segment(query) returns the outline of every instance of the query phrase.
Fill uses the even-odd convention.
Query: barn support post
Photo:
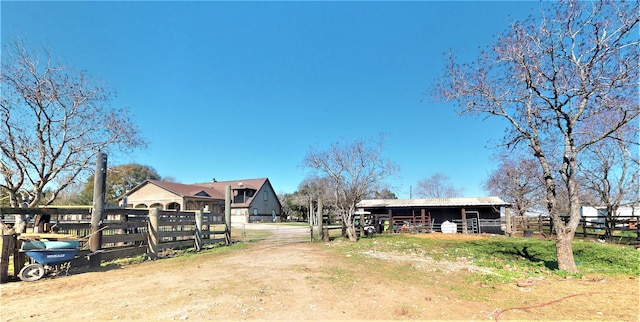
[[[463,234],[467,234],[467,223],[466,212],[465,208],[463,208],[461,209],[462,225],[462,232]]]
[[[392,214],[392,210],[390,209],[388,210],[389,222],[389,233],[393,233],[394,231],[394,225],[395,225]]]
[[[427,228],[426,223],[426,211],[425,209],[421,209],[421,233],[425,233]]]
[[[94,182],[93,205],[91,216],[91,235],[89,239],[89,243],[91,254],[89,257],[89,264],[90,268],[100,268],[102,255],[100,250],[102,249],[102,222],[104,215],[107,168],[107,155],[102,153],[100,150],[97,154],[96,169],[94,176]]]
[[[195,251],[201,251],[202,247],[202,211],[200,210],[196,210],[194,216],[195,214],[195,225],[194,244]]]
[[[148,216],[148,248],[147,253],[150,260],[156,260],[158,256],[159,229],[159,223],[160,209],[156,208],[150,208]]]
[[[225,221],[225,243],[227,246],[231,245],[231,186],[226,184],[225,189],[225,213],[224,217]]]

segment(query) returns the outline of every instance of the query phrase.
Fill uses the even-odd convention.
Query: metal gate
[[[247,244],[267,244],[288,243],[311,242],[311,231],[310,226],[298,226],[273,223],[275,224],[266,224],[252,223],[250,224],[242,224],[242,234],[241,241]]]

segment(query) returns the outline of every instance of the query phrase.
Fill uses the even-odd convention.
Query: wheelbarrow
[[[44,276],[53,272],[58,272],[64,264],[68,263],[75,258],[79,251],[79,240],[50,241],[33,240],[29,241],[24,241],[19,252],[23,252],[30,257],[32,263],[23,267],[17,276],[23,281],[29,282],[38,280]]]

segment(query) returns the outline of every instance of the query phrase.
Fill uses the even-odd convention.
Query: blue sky
[[[482,185],[493,168],[492,149],[505,130],[499,121],[458,116],[450,105],[433,102],[428,93],[443,69],[443,53],[453,50],[463,59],[472,59],[515,19],[520,19],[537,12],[538,2],[22,2],[1,1],[1,35],[3,41],[23,35],[33,48],[44,44],[62,61],[102,79],[116,92],[112,105],[129,107],[137,124],[150,144],[148,148],[120,156],[109,156],[110,165],[133,162],[153,166],[161,176],[171,176],[183,183],[268,177],[277,192],[293,193],[308,171],[301,167],[302,160],[311,147],[323,149],[334,142],[385,137],[384,155],[400,166],[400,173],[389,180],[392,192],[405,199],[418,181],[439,172],[449,176],[453,185],[462,188],[465,196],[485,196]]]

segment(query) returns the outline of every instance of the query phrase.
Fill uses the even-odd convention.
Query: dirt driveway
[[[389,258],[381,254],[347,254],[336,252],[330,244],[312,243],[299,243],[280,245],[254,245],[241,250],[178,257],[97,272],[75,273],[69,276],[44,279],[33,283],[17,282],[0,285],[0,317],[2,321],[43,320],[83,321],[88,320],[277,320],[487,320],[497,317],[501,320],[598,320],[637,321],[639,317],[638,279],[610,279],[592,278],[580,280],[550,278],[522,287],[515,285],[486,286],[481,283],[467,283],[464,278],[472,271],[471,267],[454,267],[445,263],[431,263],[418,259]]]

